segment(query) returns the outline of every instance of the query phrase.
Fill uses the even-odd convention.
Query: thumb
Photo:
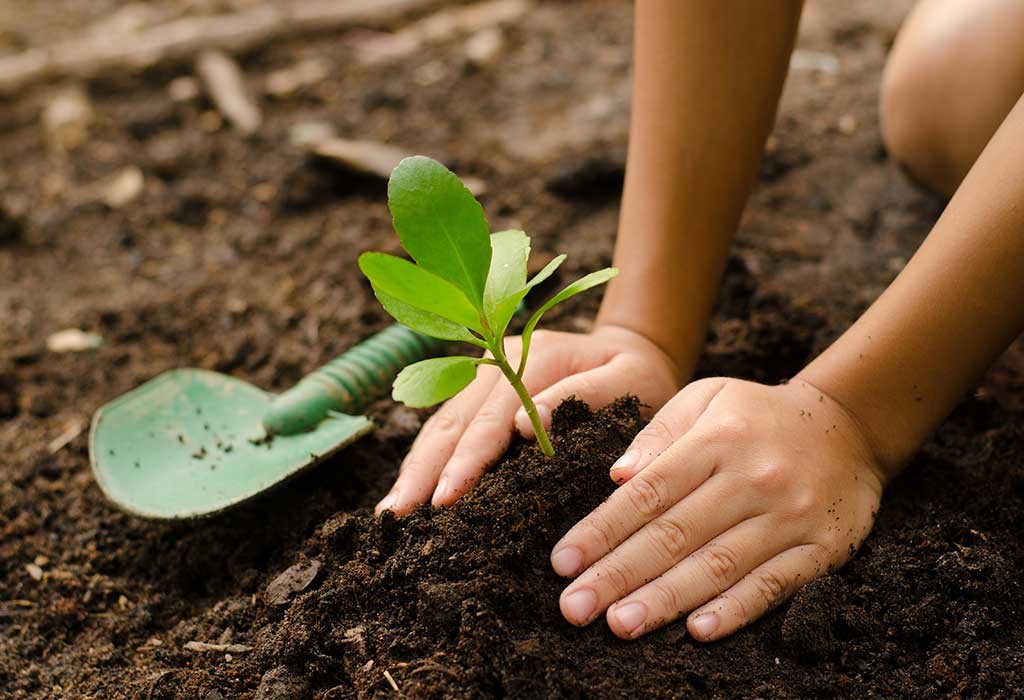
[[[686,386],[660,409],[651,420],[636,436],[629,447],[610,469],[610,477],[616,484],[623,484],[638,473],[692,428],[714,398],[724,388],[728,379],[717,377],[696,381]]]

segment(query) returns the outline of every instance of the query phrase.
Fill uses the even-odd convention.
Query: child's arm
[[[553,551],[552,564],[560,574],[579,577],[563,592],[562,609],[568,620],[583,625],[607,610],[608,623],[618,635],[632,639],[689,612],[689,631],[700,641],[721,638],[755,619],[811,579],[847,559],[869,531],[883,483],[905,463],[992,361],[1024,328],[1024,100],[1022,96],[980,156],[924,244],[898,278],[853,327],[788,385],[772,387],[717,378],[691,384],[661,410],[611,475],[625,486],[566,535]]]
[[[800,2],[767,0],[753,6],[744,0],[638,0],[636,14],[636,65],[628,167],[614,263],[623,272],[610,284],[593,334],[537,333],[524,380],[545,420],[562,399],[572,394],[596,407],[630,393],[656,411],[690,378],[705,335],[707,320],[737,221],[756,172],[758,160],[773,119],[799,17]],[[482,367],[474,384],[444,405],[425,425],[403,463],[398,480],[377,509],[391,508],[400,514],[425,501],[448,506],[475,484],[487,466],[506,449],[520,401],[493,368]],[[523,412],[514,422],[525,435],[533,435]],[[511,339],[505,353],[514,361],[518,356],[518,339]]]
[[[990,363],[1020,334],[1024,325],[1024,97],[1013,108],[975,163],[923,245],[888,289],[844,335],[799,375],[827,392],[860,418],[875,450],[890,471],[895,470],[911,456],[979,378]]]
[[[783,2],[639,0],[636,6],[634,50],[634,86],[626,177],[614,260],[621,274],[609,284],[598,321],[633,329],[660,344],[690,376],[704,343],[709,313],[719,290],[721,273],[775,115],[800,16],[801,2],[789,0]]]

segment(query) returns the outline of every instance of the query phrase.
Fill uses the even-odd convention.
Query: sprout
[[[393,398],[411,407],[431,406],[454,396],[475,378],[479,364],[497,366],[519,397],[532,424],[543,454],[553,456],[553,448],[523,381],[532,336],[542,316],[554,306],[586,290],[610,280],[618,271],[612,267],[588,274],[564,288],[531,315],[523,330],[521,356],[518,366],[513,369],[505,355],[504,340],[509,323],[528,291],[549,277],[567,257],[563,253],[527,281],[527,264],[530,248],[529,237],[520,229],[491,233],[481,206],[458,178],[441,164],[422,155],[404,159],[392,172],[388,189],[389,208],[402,245],[416,263],[375,251],[360,255],[359,267],[368,278],[380,303],[397,321],[417,331],[439,339],[467,342],[489,351],[490,357],[444,357],[425,360],[404,368],[393,383]]]

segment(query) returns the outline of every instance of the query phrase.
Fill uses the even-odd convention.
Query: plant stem
[[[529,418],[542,453],[547,457],[551,457],[555,454],[553,447],[541,421],[535,405],[521,378],[508,362],[505,356],[500,339],[490,348],[498,366],[517,394]]]

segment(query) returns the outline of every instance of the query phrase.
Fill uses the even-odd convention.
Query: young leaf
[[[529,239],[523,231],[510,230],[492,234],[491,238],[492,256],[484,296],[484,310],[493,332],[500,335],[514,312],[517,301],[507,315],[502,303],[523,289],[526,283],[527,263],[530,248]]]
[[[393,386],[392,397],[410,407],[419,408],[434,405],[455,395],[474,379],[480,359],[457,356],[436,358],[421,361],[406,367],[398,374]]]
[[[556,305],[578,294],[608,281],[617,275],[619,271],[615,268],[607,268],[590,273],[570,284],[549,300],[534,313],[525,326],[521,335],[522,339],[522,348],[520,364],[517,373],[520,377],[526,366],[526,361],[533,332],[543,315]]]
[[[504,336],[508,325],[526,294],[528,290],[522,289],[500,303],[489,318],[492,330],[497,338]]]
[[[532,278],[529,281],[526,286],[526,291],[536,286],[550,277],[565,260],[568,256],[565,254],[560,254],[553,259]]]
[[[431,313],[483,334],[479,315],[460,290],[439,277],[404,259],[383,253],[367,252],[359,256],[359,267],[370,281],[376,294],[380,293],[423,311]]]
[[[395,228],[404,248],[421,267],[448,281],[463,292],[472,306],[482,311],[485,285],[491,257],[491,247],[488,224],[480,205],[457,177],[437,161],[421,156],[415,156],[401,161],[391,175],[388,188],[388,200]]]
[[[486,349],[487,345],[464,327],[438,315],[412,306],[375,288],[375,295],[387,312],[396,320],[407,327],[424,334],[438,339],[467,342]]]
[[[503,336],[510,321],[522,301],[532,288],[549,278],[567,257],[564,253],[552,260],[520,289],[509,296],[500,303],[489,319],[492,329],[497,336]]]

